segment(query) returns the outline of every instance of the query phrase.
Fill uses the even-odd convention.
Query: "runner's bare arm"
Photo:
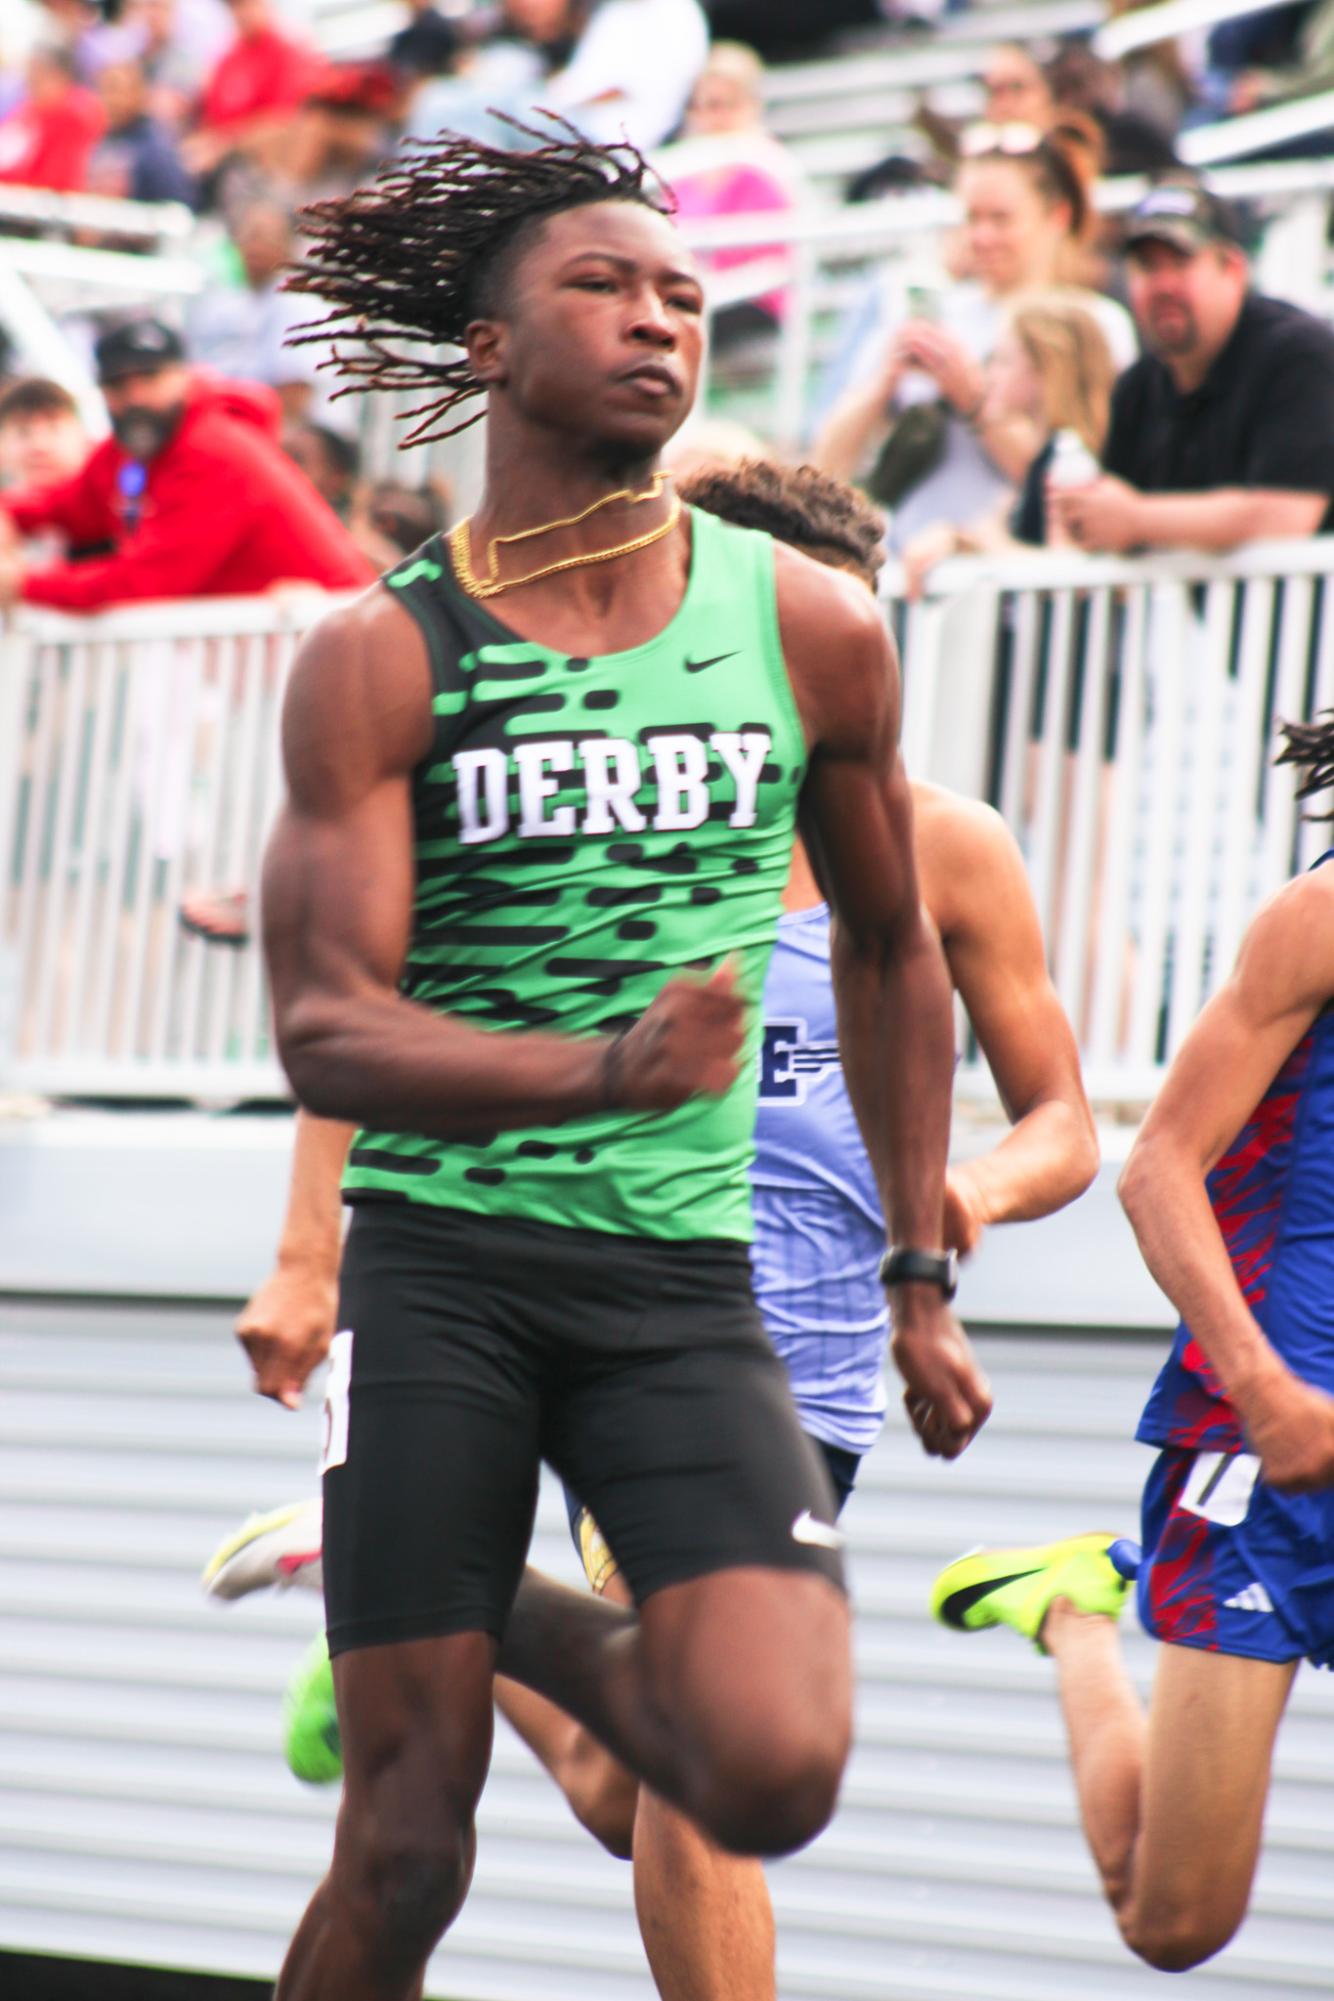
[[[287,1207],[274,1268],[245,1306],[236,1321],[236,1334],[252,1365],[256,1392],[296,1409],[307,1377],[326,1358],[335,1323],[341,1231],[340,1182],[354,1127],[297,1110]]]
[[[649,1111],[670,1109],[698,1093],[721,1093],[732,1081],[744,1032],[743,1011],[730,967],[705,980],[673,979],[622,1041],[481,1029],[412,1003],[397,991],[409,940],[414,890],[410,777],[431,743],[431,688],[423,642],[411,619],[381,592],[323,620],[300,648],[286,702],[283,732],[289,798],[270,843],[264,873],[264,932],[280,1054],[300,1102],[324,1117],[445,1137],[553,1124],[613,1106]]]
[[[1334,992],[1334,871],[1324,869],[1292,881],[1262,910],[1247,931],[1233,976],[1205,1008],[1177,1056],[1139,1134],[1121,1178],[1120,1194],[1147,1265],[1189,1327],[1238,1410],[1271,1484],[1298,1490],[1334,1484],[1334,1399],[1301,1382],[1281,1361],[1246,1304],[1208,1200],[1204,1179],[1233,1140],[1292,1050]]]
[[[995,1081],[1012,1128],[992,1150],[949,1170],[946,1196],[946,1232],[958,1250],[971,1251],[986,1226],[1049,1215],[1082,1194],[1097,1172],[1099,1155],[1095,1126],[1083,1084],[1075,1038],[1048,973],[1039,920],[1018,845],[998,813],[984,804],[921,785],[914,787],[918,854],[924,900],[940,931],[949,969]]]
[[[912,839],[911,797],[898,750],[899,688],[897,667],[880,612],[858,584],[781,548],[776,551],[784,648],[811,750],[801,804],[802,835],[834,913],[831,958],[845,1076],[895,1242],[924,1249],[940,1248],[953,1078],[953,1027],[949,978],[938,940],[921,911]],[[989,1414],[990,1394],[962,1330],[936,1288],[915,1283],[894,1289],[891,1351],[907,1385],[908,1411],[927,1450],[952,1457],[961,1452]]]

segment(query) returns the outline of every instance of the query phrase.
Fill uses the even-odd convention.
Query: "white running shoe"
[[[322,1593],[322,1501],[313,1497],[264,1514],[253,1515],[214,1551],[200,1578],[205,1594],[226,1600],[234,1600],[260,1589],[298,1587]]]

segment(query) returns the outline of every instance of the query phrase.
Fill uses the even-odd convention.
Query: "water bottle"
[[[1068,428],[1056,431],[1045,483],[1047,491],[1073,488],[1089,484],[1099,477],[1101,469],[1097,460],[1076,431]],[[1046,510],[1046,541],[1050,547],[1074,547],[1072,539],[1054,517],[1054,511],[1049,506]]]

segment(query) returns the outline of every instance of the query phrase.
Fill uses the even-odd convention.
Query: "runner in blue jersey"
[[[1243,1922],[1257,1865],[1276,1735],[1300,1660],[1334,1666],[1334,872],[1333,851],[1264,906],[1246,934],[1233,975],[1195,1023],[1146,1119],[1123,1174],[1120,1193],[1150,1271],[1183,1317],[1136,1434],[1159,1451],[1144,1491],[1137,1608],[1146,1630],[1163,1642],[1148,1717],[1123,1667],[1115,1618],[1124,1587],[1106,1537],[1080,1538],[1044,1549],[976,1552],[941,1573],[932,1600],[944,1623],[970,1629],[1007,1623],[1055,1658],[1085,1833],[1125,1943],[1157,1969],[1183,1971],[1218,1953]],[[1334,781],[1334,722],[1286,726],[1283,761],[1308,768],[1299,797]]]
[[[755,1220],[752,1260],[756,1295],[768,1332],[787,1366],[802,1426],[821,1448],[841,1506],[883,1422],[886,1313],[878,1274],[885,1243],[881,1208],[841,1071],[830,969],[830,915],[804,851],[797,847],[767,980],[753,1183]],[[1018,847],[993,810],[927,785],[914,784],[915,845],[923,899],[939,931],[953,977],[1012,1122],[1000,1143],[982,1157],[952,1167],[947,1185],[946,1241],[966,1254],[989,1225],[1048,1214],[1076,1197],[1095,1174],[1098,1150],[1072,1032],[1048,977],[1041,933]],[[774,2001],[773,1912],[761,1865],[718,1849],[688,1819],[630,1778],[585,1730],[533,1692],[499,1681],[497,1703],[565,1790],[578,1816],[614,1854],[634,1854],[636,1906],[655,1979],[664,2001]],[[279,1267],[239,1320],[262,1388],[283,1395],[269,1357],[306,1328],[317,1345],[332,1327],[338,1181],[348,1130],[303,1119]],[[879,567],[880,519],[853,491],[819,472],[754,463],[697,474],[681,484],[684,499],[739,525],[761,529],[873,584]],[[278,1581],[320,1586],[320,1504],[311,1500],[254,1520],[218,1551],[205,1580],[218,1596],[234,1596]],[[335,1777],[338,1764],[327,1660],[319,1644],[291,1692],[289,1759],[304,1777]],[[629,1603],[611,1551],[577,1501],[572,1508],[577,1543],[593,1588]]]

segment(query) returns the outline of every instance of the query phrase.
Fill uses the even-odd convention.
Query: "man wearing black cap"
[[[1254,294],[1238,222],[1217,199],[1198,186],[1168,183],[1152,189],[1130,217],[1125,245],[1130,303],[1147,352],[1117,380],[1101,478],[1085,486],[1052,493],[1049,503],[1073,541],[1086,549],[1124,551],[1144,546],[1224,550],[1251,540],[1315,535],[1334,521],[1334,333],[1322,321],[1291,304]]]
[[[272,391],[191,372],[178,334],[157,320],[143,319],[111,329],[96,343],[96,366],[113,430],[73,478],[53,485],[0,493],[0,555],[0,604],[19,600],[78,612],[134,600],[262,593],[279,582],[306,581],[331,589],[354,588],[370,580],[371,571],[340,522],[278,444],[279,404]],[[106,543],[108,555],[32,568],[13,549],[18,537],[59,529],[71,544]]]

